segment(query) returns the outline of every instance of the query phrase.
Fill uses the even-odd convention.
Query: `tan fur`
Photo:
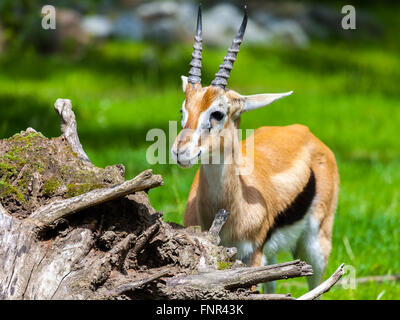
[[[198,119],[201,113],[206,110],[210,106],[217,96],[221,93],[222,89],[210,86],[203,89],[199,84],[193,85],[189,83],[186,89],[186,99],[185,108],[189,111],[189,117],[184,128],[185,129],[195,129],[197,126]]]

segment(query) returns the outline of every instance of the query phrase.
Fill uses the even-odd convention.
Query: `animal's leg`
[[[275,256],[271,256],[271,257],[267,259],[263,252],[263,248],[261,247],[257,247],[253,254],[251,266],[254,267],[262,266],[270,264],[275,264],[276,260]],[[266,283],[260,284],[256,287],[257,286],[253,286],[252,289],[254,292],[258,287],[258,290],[260,290],[262,286],[264,294],[265,293],[275,293],[276,283],[275,281],[271,281]]]
[[[271,281],[262,284],[263,288],[263,293],[275,293],[276,287],[276,281]],[[275,264],[276,264],[276,258],[277,257],[273,256],[266,258],[264,254],[262,261],[262,265]]]
[[[252,261],[252,258],[254,250],[253,245],[251,242],[237,242],[239,243],[231,244],[225,244],[223,245],[230,247],[230,246],[234,246],[238,249],[237,255],[237,259],[241,260],[246,266],[250,266]]]
[[[263,254],[262,247],[257,247],[254,252],[251,259],[251,267],[257,267],[262,265],[264,258],[263,260],[264,255]],[[257,286],[253,285],[251,289],[253,291],[257,291],[255,290],[260,289],[260,285]]]
[[[254,252],[252,256],[251,262],[251,266],[253,267],[257,267],[262,265],[263,254],[262,247],[257,247]]]
[[[321,283],[328,259],[330,252],[322,251],[321,242],[321,238],[319,234],[319,224],[315,218],[311,214],[309,217],[308,224],[297,242],[296,247],[293,253],[296,259],[300,259],[311,265],[313,270],[313,276],[308,276],[307,280],[310,291]]]

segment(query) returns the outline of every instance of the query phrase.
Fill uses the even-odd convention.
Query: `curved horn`
[[[193,47],[192,60],[190,64],[191,67],[189,73],[188,82],[193,83],[191,84],[200,83],[201,81],[201,74],[202,46],[202,22],[201,9],[201,5],[199,5],[198,13],[197,24],[196,34],[194,38],[195,40]]]
[[[246,27],[247,23],[247,6],[244,6],[244,16],[240,27],[235,38],[234,39],[231,46],[228,50],[228,52],[224,59],[223,63],[221,64],[218,72],[215,78],[212,82],[211,85],[220,87],[225,88],[227,84],[227,81],[230,75],[230,71],[233,69],[233,64],[236,60],[237,53],[239,52],[240,46],[242,42]]]

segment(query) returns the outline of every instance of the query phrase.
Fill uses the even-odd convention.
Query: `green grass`
[[[355,267],[357,277],[400,273],[400,206],[399,202],[400,170],[400,58],[400,47],[391,41],[392,36],[369,42],[314,42],[308,50],[251,48],[244,43],[229,82],[229,87],[243,94],[294,91],[293,95],[265,108],[242,116],[242,128],[255,128],[265,125],[304,124],[335,152],[342,182],[333,233],[333,248],[326,276],[330,274],[343,262]],[[110,42],[95,48],[78,59],[68,59],[64,56],[40,57],[28,51],[17,56],[6,56],[0,59],[0,137],[7,137],[30,126],[49,136],[59,136],[59,123],[52,106],[57,98],[68,98],[72,100],[78,123],[78,129],[82,143],[93,163],[103,167],[110,164],[123,163],[127,168],[126,178],[131,178],[148,167],[163,175],[165,186],[150,191],[151,202],[156,209],[163,211],[166,220],[181,223],[188,193],[196,168],[184,170],[173,165],[150,165],[145,161],[146,149],[154,142],[146,141],[146,133],[153,128],[168,129],[168,120],[180,120],[179,109],[184,97],[181,91],[180,74],[187,74],[191,47],[180,45],[161,48],[150,44],[137,44]],[[323,299],[376,299],[380,294],[382,299],[400,299],[400,283],[362,283],[354,290],[334,287]],[[226,51],[205,48],[203,56],[203,83],[210,83]],[[297,297],[308,290],[304,278],[277,282],[277,292],[290,292]],[[381,15],[394,24],[394,15],[385,10]],[[278,261],[291,260],[289,254],[281,254]]]

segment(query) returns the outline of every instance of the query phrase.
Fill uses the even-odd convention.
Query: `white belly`
[[[298,240],[305,229],[309,216],[307,213],[303,219],[291,225],[280,228],[275,231],[270,238],[265,244],[263,249],[264,255],[268,258],[276,255],[277,253],[294,249]]]
[[[263,249],[263,253],[266,259],[274,257],[277,253],[285,251],[289,251],[293,250],[296,246],[297,242],[305,230],[310,224],[310,219],[312,219],[309,212],[304,217],[304,218],[291,225],[280,228],[274,231],[271,236],[265,244]],[[241,260],[248,265],[249,265],[252,255],[255,249],[255,244],[251,242],[247,241],[239,241],[234,243],[227,241],[223,241],[224,245],[229,246],[235,246],[237,249],[237,259]]]

